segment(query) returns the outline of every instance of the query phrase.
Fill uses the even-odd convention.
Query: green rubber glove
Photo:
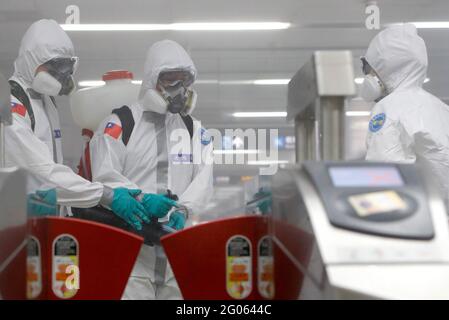
[[[186,219],[184,214],[180,212],[173,212],[170,216],[167,226],[172,228],[176,230],[182,230],[185,226]]]
[[[141,190],[135,190],[124,188],[117,188],[112,191],[114,192],[113,197],[111,208],[115,214],[123,219],[133,227],[138,230],[142,230],[142,225],[141,220],[147,223],[151,223],[145,212],[145,209],[142,204],[138,202],[135,198],[137,196],[141,193]]]
[[[27,209],[28,215],[33,216],[58,215],[57,208],[57,198],[56,189],[50,189],[48,190],[38,190],[36,193],[27,195]]]
[[[144,207],[146,211],[147,216],[150,218],[154,217],[159,218],[166,216],[173,206],[178,207],[178,204],[173,200],[168,198],[163,195],[153,194],[145,194],[141,202]]]

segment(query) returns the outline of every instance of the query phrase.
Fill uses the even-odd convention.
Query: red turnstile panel
[[[185,299],[237,299],[241,298],[254,299],[261,298],[257,291],[256,281],[254,275],[256,266],[254,260],[257,242],[266,227],[266,221],[256,216],[245,216],[218,220],[197,225],[174,234],[163,237],[161,241],[174,273],[181,291]],[[242,252],[230,254],[241,255],[238,257],[229,257],[227,245],[232,246],[229,242],[236,241],[235,247],[240,246]]]
[[[296,269],[291,266],[291,262],[278,251],[273,249],[268,233],[268,218],[264,216],[242,216],[213,221],[197,225],[176,233],[163,237],[161,241],[170,263],[184,298],[189,299],[273,299],[280,297],[287,299],[296,299],[299,293],[297,285],[291,286],[291,281],[282,276],[283,270],[287,270],[290,277]],[[294,274],[296,280],[301,281],[302,274]]]
[[[26,281],[25,277],[26,273],[26,257],[27,253],[26,248],[26,225],[13,227],[0,231],[0,265],[2,265],[0,272],[0,299],[26,299],[25,289],[26,287]]]
[[[120,299],[123,292],[141,246],[143,242],[142,238],[116,228],[90,221],[68,218],[44,217],[30,219],[30,232],[31,236],[28,245],[27,270],[27,293],[29,299]]]
[[[277,220],[272,220],[272,231],[276,237],[282,244],[282,249],[274,243],[273,252],[275,264],[276,299],[286,300],[297,299],[299,298],[305,277],[304,271],[308,269],[314,243],[314,239],[313,235],[290,224]],[[292,258],[301,264],[302,269],[293,263]],[[284,252],[287,251],[288,255]]]

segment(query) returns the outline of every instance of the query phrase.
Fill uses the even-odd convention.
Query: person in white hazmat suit
[[[367,160],[388,162],[417,163],[421,165],[436,183],[443,197],[448,205],[449,190],[449,107],[440,100],[422,88],[426,75],[428,63],[427,52],[425,42],[417,33],[415,26],[411,24],[391,26],[377,34],[371,42],[362,61],[365,78],[361,90],[361,95],[366,101],[377,101],[373,108],[367,138]]]
[[[154,44],[148,51],[144,68],[144,77],[138,101],[130,106],[121,107],[122,117],[115,113],[106,119],[91,141],[90,146],[93,179],[111,187],[124,187],[132,189],[140,189],[144,192],[166,194],[168,189],[179,197],[178,204],[185,208],[181,213],[176,207],[167,215],[163,212],[157,217],[168,220],[168,225],[178,230],[184,228],[185,223],[189,223],[189,217],[208,202],[213,192],[213,171],[212,158],[213,144],[205,129],[190,116],[196,104],[196,93],[191,87],[197,75],[196,69],[189,55],[178,43],[165,39]],[[123,299],[182,299],[180,291],[163,251],[162,247],[143,245],[125,290]]]
[[[29,173],[28,192],[37,192],[37,196],[45,203],[66,206],[91,207],[100,203],[112,209],[116,214],[139,230],[142,220],[150,222],[150,218],[142,205],[134,197],[139,194],[140,190],[112,189],[97,182],[92,183],[75,174],[70,168],[62,164],[61,132],[56,104],[54,97],[60,95],[69,95],[75,86],[73,76],[76,69],[77,59],[74,55],[74,48],[70,39],[56,21],[43,19],[32,24],[26,32],[22,40],[18,56],[14,64],[14,75],[10,78],[11,92],[11,107],[13,123],[5,128],[5,149],[7,166],[18,166],[26,169]],[[49,213],[44,209],[40,213]]]

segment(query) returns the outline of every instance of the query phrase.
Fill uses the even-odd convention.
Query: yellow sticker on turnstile
[[[53,243],[52,268],[52,289],[55,295],[60,298],[65,299],[74,297],[78,291],[80,282],[79,275],[79,246],[76,238],[68,234],[62,234],[55,239]]]
[[[274,296],[275,287],[274,289],[274,263],[271,238],[269,236],[265,236],[260,239],[258,246],[258,260],[257,264],[258,274],[258,290],[261,296],[267,299],[272,299]]]
[[[240,235],[236,235],[229,239],[226,246],[226,288],[229,295],[235,299],[243,299],[249,296],[252,290],[252,258],[251,243],[249,239]]]
[[[27,299],[34,299],[38,297],[42,291],[42,276],[41,253],[41,249],[39,240],[36,237],[32,236],[28,239],[27,248]]]
[[[360,217],[364,217],[377,214],[392,212],[397,211],[402,211],[407,209],[407,204],[396,191],[389,190],[387,191],[381,191],[355,195],[348,197],[348,201],[356,212]]]

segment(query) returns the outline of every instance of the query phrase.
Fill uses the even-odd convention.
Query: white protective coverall
[[[213,145],[198,121],[194,121],[192,140],[180,115],[170,113],[162,114],[154,112],[143,106],[141,100],[130,106],[135,124],[127,146],[123,143],[121,130],[122,124],[118,116],[113,114],[103,122],[90,142],[90,149],[93,181],[98,181],[112,188],[119,187],[136,188],[141,189],[143,193],[166,193],[167,188],[179,197],[179,203],[187,207],[192,215],[208,202],[213,192],[213,164],[203,162],[202,154],[212,158]],[[125,299],[178,299],[182,297],[170,267],[160,246],[151,247],[143,244],[123,297]],[[154,44],[148,52],[144,70],[144,77],[139,98],[143,97],[146,91],[156,87],[160,71],[174,69],[190,70],[197,74],[194,65],[190,57],[180,45],[172,41],[165,40]],[[177,147],[176,132],[182,132],[190,150],[180,152]],[[110,132],[111,127],[117,130]]]
[[[370,43],[365,58],[384,84],[389,94],[378,102],[373,108],[367,139],[367,160],[377,161],[411,163],[417,163],[421,165],[436,183],[444,199],[448,204],[449,192],[449,107],[437,98],[422,88],[426,75],[428,62],[426,46],[422,38],[418,36],[415,26],[410,24],[389,27],[379,33]]]
[[[33,132],[30,116],[23,104],[13,96],[11,96],[11,104],[13,120],[13,124],[5,128],[5,140],[6,162],[8,166],[17,166],[27,169],[30,174],[28,186],[28,192],[34,192],[38,189],[42,190],[56,188],[58,204],[67,206],[90,207],[97,205],[103,196],[103,186],[99,183],[92,183],[75,174],[69,167],[62,165],[61,132],[57,108],[49,97],[40,94],[31,89],[32,82],[37,68],[44,63],[54,58],[65,57],[74,57],[74,48],[72,42],[55,20],[39,20],[31,25],[23,37],[18,55],[14,65],[14,75],[9,79],[16,82],[23,88],[29,99],[35,120],[35,127]]]

